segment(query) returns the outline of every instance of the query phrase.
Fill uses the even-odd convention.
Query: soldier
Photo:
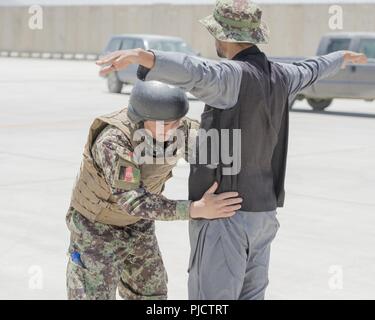
[[[194,139],[194,130],[200,126],[198,122],[185,117],[188,110],[188,101],[185,94],[180,89],[156,82],[138,82],[132,91],[128,108],[108,115],[98,117],[91,125],[87,143],[84,149],[82,165],[72,195],[70,207],[66,219],[71,235],[67,273],[67,291],[69,299],[116,299],[116,288],[124,299],[167,299],[167,276],[159,249],[155,233],[154,220],[186,220],[190,218],[199,218],[212,219],[232,216],[240,207],[241,198],[237,198],[238,193],[229,192],[214,196],[217,184],[213,185],[199,201],[173,201],[161,196],[165,183],[172,175],[172,169],[180,158],[186,156],[185,143],[177,143],[172,157],[165,161],[145,161],[141,165],[138,160],[142,157],[134,151],[143,144],[149,147],[143,150],[146,155],[143,160],[159,160],[166,156],[165,149],[176,141],[169,138],[177,131],[183,132],[188,147]],[[141,141],[135,138],[140,131],[146,133]],[[162,132],[157,131],[157,124],[163,125]]]

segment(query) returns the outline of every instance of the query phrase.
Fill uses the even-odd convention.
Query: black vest
[[[232,59],[237,60],[242,68],[242,81],[237,104],[231,109],[222,110],[206,105],[204,112],[201,117],[201,129],[218,129],[221,133],[224,128],[230,133],[229,144],[229,152],[232,157],[240,157],[241,163],[239,174],[235,169],[233,174],[223,174],[224,170],[234,166],[222,155],[226,145],[221,135],[218,141],[207,139],[208,157],[207,164],[192,164],[189,180],[189,200],[200,200],[204,193],[215,181],[219,182],[217,193],[229,191],[238,191],[243,200],[241,210],[255,212],[272,210],[283,206],[285,194],[284,187],[288,139],[288,84],[282,67],[268,60],[266,56],[255,46],[254,46],[241,52]],[[240,152],[233,145],[234,129],[240,129]],[[218,160],[210,157],[212,150],[219,155]],[[197,147],[204,142],[202,140],[197,142]],[[199,158],[199,150],[197,150],[197,158]]]

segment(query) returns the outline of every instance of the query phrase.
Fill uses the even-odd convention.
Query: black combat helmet
[[[132,121],[137,123],[143,121],[149,120],[154,121],[170,121],[182,118],[187,114],[189,107],[189,103],[186,94],[179,88],[156,81],[137,81],[131,93],[128,109],[128,116]]]

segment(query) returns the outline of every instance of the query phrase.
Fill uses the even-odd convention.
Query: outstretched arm
[[[138,64],[141,66],[139,70],[138,75],[141,80],[156,80],[173,85],[179,86],[186,91],[188,91],[202,101],[211,106],[216,108],[225,109],[233,107],[237,102],[242,76],[242,70],[238,63],[234,61],[223,61],[217,62],[203,59],[181,53],[156,51],[152,52],[139,49],[116,52],[108,56],[97,62],[101,66],[105,65],[100,74],[105,75],[113,71],[126,68],[130,64]]]
[[[345,67],[349,63],[354,63],[363,64],[367,62],[367,59],[365,55],[348,51],[338,51],[326,55],[307,59],[302,61],[289,64],[290,63],[276,63],[282,66],[287,73],[289,85],[289,98],[291,102],[300,91],[314,84],[319,80],[332,76],[339,72],[340,69]]]
[[[100,74],[105,75],[114,71],[124,69],[131,64],[138,64],[144,68],[139,77],[149,80],[157,80],[178,86],[190,92],[199,99],[213,107],[224,109],[233,107],[237,102],[242,76],[241,67],[234,61],[215,62],[194,57],[179,53],[172,53],[156,51],[152,52],[141,49],[117,51],[96,62],[103,67]],[[320,79],[327,77],[336,73],[348,63],[364,64],[368,61],[365,55],[349,51],[339,51],[323,56],[309,59],[292,64],[282,64],[289,76],[289,88],[290,100],[292,100],[298,92],[311,85]]]

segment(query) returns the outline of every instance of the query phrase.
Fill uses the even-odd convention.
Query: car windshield
[[[192,54],[196,55],[195,54],[195,53],[192,48],[191,48],[185,43],[181,41],[176,41],[156,40],[150,40],[152,41],[148,41],[149,47],[149,49],[164,51],[183,52],[181,53]]]

